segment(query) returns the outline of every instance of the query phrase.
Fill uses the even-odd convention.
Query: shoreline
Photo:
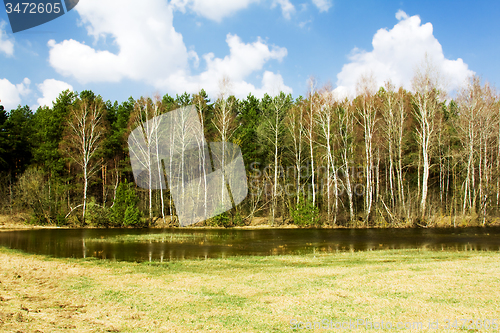
[[[177,230],[191,230],[195,231],[206,230],[223,230],[227,229],[238,230],[276,230],[299,229],[305,230],[310,229],[326,230],[335,229],[452,229],[483,228],[500,227],[500,223],[497,221],[485,225],[477,224],[471,224],[467,225],[459,224],[455,226],[451,224],[443,224],[428,226],[382,226],[378,225],[370,226],[341,226],[337,225],[333,226],[301,227],[292,224],[275,226],[268,224],[264,224],[244,226],[219,227],[217,226],[189,226],[185,227],[171,226],[163,226],[159,225],[139,228],[129,227],[108,227],[86,226],[67,226],[45,225],[33,225],[21,222],[0,223],[0,232],[30,230],[55,229],[125,229],[136,230],[140,229]]]
[[[18,214],[16,215],[0,215],[0,232],[5,231],[23,230],[44,229],[165,229],[206,230],[230,229],[243,230],[259,230],[264,229],[269,230],[292,229],[444,229],[457,228],[500,227],[500,218],[496,217],[490,217],[489,222],[484,225],[478,221],[473,220],[471,217],[457,217],[455,225],[449,216],[443,217],[434,217],[427,225],[409,224],[405,224],[391,225],[387,223],[384,225],[380,224],[376,225],[338,225],[328,226],[330,225],[301,227],[294,224],[284,224],[278,223],[274,226],[267,223],[269,219],[261,217],[256,217],[250,225],[223,227],[225,226],[198,226],[194,225],[183,227],[166,225],[157,223],[148,227],[117,227],[81,226],[75,226],[39,225],[35,225],[27,223],[29,216],[25,214]]]

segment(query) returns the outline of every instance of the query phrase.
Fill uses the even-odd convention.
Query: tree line
[[[240,146],[247,172],[248,196],[243,202],[227,212],[205,221],[205,225],[244,225],[256,218],[265,218],[273,225],[292,223],[303,226],[383,226],[388,227],[450,225],[486,225],[494,223],[500,211],[500,100],[494,88],[474,75],[452,99],[447,98],[436,71],[428,65],[415,72],[411,92],[388,82],[378,88],[372,75],[363,75],[358,81],[355,98],[338,98],[329,86],[319,87],[311,78],[306,96],[293,97],[282,92],[274,97],[267,94],[259,99],[251,94],[240,100],[230,94],[230,81],[221,81],[219,96],[212,102],[205,93],[143,97],[114,103],[88,90],[80,92],[63,91],[51,107],[39,107],[34,113],[27,105],[7,112],[0,106],[0,209],[4,214],[29,213],[33,222],[41,224],[113,226],[177,225],[175,206],[169,188],[145,189],[136,186],[130,162],[128,139],[133,130],[140,127],[151,136],[142,127],[157,116],[194,104],[207,142],[228,142]],[[168,160],[157,166],[164,176],[168,173]]]

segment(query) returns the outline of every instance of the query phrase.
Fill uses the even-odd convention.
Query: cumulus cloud
[[[289,20],[290,19],[292,14],[295,13],[295,8],[293,4],[288,0],[273,0],[272,7],[270,8],[273,8],[277,6],[278,4],[281,8],[283,17],[284,17]]]
[[[205,54],[204,58],[207,63],[208,71],[212,74],[223,73],[235,80],[241,80],[254,71],[261,69],[266,62],[271,59],[276,59],[280,61],[288,54],[286,48],[278,47],[274,46],[270,48],[259,38],[256,42],[249,44],[243,43],[239,37],[235,35],[227,34],[226,41],[230,49],[230,55],[222,59],[214,57],[213,53]]]
[[[233,0],[229,1],[225,0],[172,0],[171,5],[176,9],[184,12],[188,9],[196,13],[197,15],[219,22],[225,17],[229,16],[240,10],[247,8],[252,3],[258,2],[260,0]],[[283,0],[279,2],[287,2],[287,0]]]
[[[417,67],[421,65],[426,55],[440,73],[442,78],[448,84],[447,89],[456,90],[472,72],[460,57],[455,60],[445,59],[441,45],[433,35],[433,27],[431,23],[421,24],[421,19],[417,15],[409,17],[406,13],[400,10],[396,13],[396,17],[399,21],[391,30],[383,29],[378,30],[372,40],[373,50],[369,52],[354,48],[349,56],[350,62],[344,65],[341,72],[337,76],[337,85],[336,92],[342,95],[354,96],[356,83],[361,75],[372,72],[379,86],[389,79],[396,85],[411,89],[411,80]]]
[[[331,0],[312,0],[313,4],[318,8],[320,12],[327,12],[333,5]]]
[[[0,24],[0,53],[3,53],[7,56],[12,56],[14,53],[14,46],[13,42],[9,39],[8,38],[6,33],[4,29],[7,23],[1,19]]]
[[[250,92],[256,95],[264,95],[261,91],[263,88],[259,89],[244,80],[250,75],[257,71],[261,70],[266,62],[272,59],[280,61],[287,55],[287,49],[274,46],[270,47],[260,39],[253,43],[243,43],[239,37],[235,35],[227,34],[226,41],[230,49],[230,54],[222,59],[215,57],[213,53],[204,54],[203,58],[206,64],[206,70],[198,75],[191,75],[181,72],[175,73],[163,81],[158,83],[159,86],[178,93],[185,91],[189,91],[194,92],[204,88],[209,95],[216,96],[218,92],[218,83],[222,77],[227,77],[231,82],[232,89],[231,93],[238,97],[244,97]],[[265,73],[261,84],[269,86],[270,75]],[[280,74],[273,74],[274,81],[277,82],[282,78]],[[283,85],[283,89],[287,91],[292,89]]]
[[[73,87],[69,84],[65,82],[53,79],[47,79],[42,83],[37,85],[38,90],[42,93],[42,97],[37,99],[37,104],[33,108],[34,110],[41,106],[45,106],[52,107],[52,102],[55,102],[57,98],[62,91],[68,90],[73,91]]]
[[[263,76],[262,83],[262,88],[255,92],[256,97],[262,97],[266,93],[272,96],[275,96],[282,92],[286,94],[292,94],[292,89],[286,86],[281,75],[269,71],[265,71]]]
[[[31,91],[29,87],[31,82],[28,78],[24,78],[22,82],[18,84],[12,84],[9,80],[5,79],[0,79],[0,96],[1,104],[9,111],[18,107],[21,103],[21,98],[29,94]]]
[[[252,43],[245,43],[236,35],[228,34],[226,40],[231,52],[225,58],[218,58],[212,53],[205,54],[200,58],[193,49],[188,51],[180,34],[173,27],[173,7],[162,0],[149,0],[147,6],[137,7],[135,0],[109,0],[105,2],[94,0],[88,0],[75,7],[88,31],[96,40],[110,36],[118,48],[117,53],[98,49],[72,39],[57,43],[53,40],[49,41],[49,62],[56,71],[65,76],[72,76],[81,83],[96,82],[118,82],[125,78],[148,83],[158,89],[166,89],[169,93],[196,92],[203,88],[210,94],[217,94],[218,82],[225,75],[233,82],[234,94],[245,97],[249,92],[256,92],[260,89],[245,81],[253,74],[255,78],[269,60],[281,61],[287,54],[286,48],[269,45],[260,38]],[[200,74],[192,75],[190,62],[194,68],[201,66],[200,62],[206,65]],[[276,83],[281,76],[273,73]],[[270,75],[264,75],[268,80]]]
[[[119,52],[115,54],[105,50],[97,50],[76,40],[66,40],[60,43],[51,40],[47,43],[50,48],[49,61],[53,68],[59,73],[66,76],[74,76],[80,83],[95,82],[117,82],[124,78],[143,80],[150,83],[156,77],[165,77],[171,73],[187,66],[188,52],[183,42],[182,35],[175,31],[173,27],[173,16],[171,7],[162,0],[151,0],[147,2],[147,6],[137,6],[137,2],[133,0],[115,0],[111,1],[87,0],[75,7],[88,31],[96,39],[110,35],[119,48]]]

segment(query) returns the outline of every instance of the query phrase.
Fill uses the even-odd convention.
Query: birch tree
[[[158,132],[160,107],[157,100],[154,104],[151,99],[143,97],[136,102],[133,115],[130,118],[131,127],[139,130],[133,130],[130,134],[129,140],[135,148],[130,151],[130,154],[134,154],[136,159],[140,163],[142,168],[147,175],[147,179],[138,180],[148,189],[148,203],[149,219],[152,220],[153,216],[153,188],[162,187],[155,183],[163,178],[161,174],[153,175],[154,171],[160,172],[163,168],[158,165],[154,165],[154,163],[161,163],[160,158],[157,158],[159,146]]]
[[[309,80],[308,103],[305,121],[306,122],[305,129],[309,145],[309,157],[311,169],[311,181],[312,201],[312,205],[315,206],[316,200],[315,165],[315,116],[319,103],[319,96],[316,90],[316,83],[315,79],[311,77]]]
[[[153,115],[152,121],[153,121],[154,132],[154,136],[153,138],[155,147],[155,151],[157,155],[156,162],[157,163],[156,168],[158,180],[164,179],[163,159],[159,157],[159,153],[162,149],[160,146],[163,144],[160,132],[160,115],[163,111],[162,102],[159,95],[156,95],[152,101]],[[161,216],[164,224],[166,223],[165,216],[164,190],[163,186],[159,186],[161,209]]]
[[[104,106],[100,97],[96,98],[85,98],[77,102],[71,110],[68,125],[68,131],[67,140],[71,157],[82,170],[83,174],[83,202],[81,205],[83,208],[82,216],[84,222],[85,220],[86,211],[87,205],[89,181],[99,168],[101,159],[96,158],[97,153],[101,146],[104,132]]]
[[[466,163],[466,174],[463,189],[463,193],[462,214],[470,213],[475,214],[476,208],[480,208],[484,219],[489,195],[488,189],[491,177],[491,171],[493,167],[492,151],[496,134],[496,124],[498,120],[495,103],[496,99],[492,90],[488,84],[482,85],[478,76],[472,76],[465,87],[461,91],[457,99],[458,103],[460,116],[458,124],[459,132],[463,146]],[[477,174],[479,179],[475,179]]]
[[[420,200],[420,210],[421,218],[425,219],[427,205],[428,185],[431,163],[431,156],[432,142],[435,132],[435,120],[436,114],[440,105],[440,98],[443,93],[439,86],[438,72],[433,66],[427,57],[422,66],[417,69],[412,81],[412,86],[414,91],[413,102],[415,106],[414,111],[414,115],[418,125],[416,131],[418,144],[422,147],[420,152],[422,173]]]
[[[260,128],[260,136],[264,137],[265,140],[269,142],[273,150],[273,182],[271,206],[272,219],[271,224],[273,225],[276,217],[276,213],[278,202],[279,177],[281,166],[281,158],[283,142],[283,138],[285,131],[285,116],[290,106],[292,100],[291,95],[286,95],[282,92],[274,97],[267,95],[263,98],[264,103],[263,108],[264,108],[265,120]]]
[[[199,153],[199,164],[201,167],[202,177],[200,177],[200,182],[202,179],[203,183],[202,187],[204,190],[203,196],[204,208],[204,215],[207,216],[208,199],[207,195],[207,174],[213,170],[207,170],[209,156],[206,156],[206,150],[203,143],[199,141],[198,143]],[[193,96],[193,103],[196,107],[200,122],[201,126],[200,125],[201,132],[199,137],[204,138],[205,126],[205,114],[208,108],[208,98],[205,91],[202,89],[198,94]]]
[[[338,205],[338,180],[335,159],[334,124],[334,117],[333,110],[335,106],[335,99],[331,90],[327,85],[321,94],[321,103],[318,111],[316,120],[318,124],[320,135],[322,139],[319,143],[324,149],[324,157],[326,160],[326,183],[327,211],[328,221],[332,221],[331,201],[331,197],[333,193],[333,224],[335,224],[337,215]]]
[[[291,108],[286,119],[286,126],[288,129],[291,140],[291,150],[293,155],[294,167],[296,197],[296,204],[299,204],[301,194],[300,193],[302,189],[301,178],[301,173],[303,158],[302,149],[303,151],[303,143],[305,134],[304,121],[304,108],[302,104],[304,100],[300,100]]]
[[[389,80],[385,85],[384,103],[382,109],[382,114],[384,121],[383,131],[387,146],[389,163],[389,187],[391,208],[394,208],[395,203],[394,178],[394,155],[397,136],[398,138],[397,127],[397,121],[396,117],[397,103],[396,95],[394,91],[394,86]]]
[[[351,181],[351,168],[354,164],[353,158],[355,134],[354,128],[355,118],[355,111],[354,109],[347,100],[346,100],[336,106],[335,111],[338,120],[337,133],[339,140],[339,146],[344,179],[344,188],[347,192],[349,211],[349,221],[354,220],[354,212],[353,191]]]
[[[401,87],[396,96],[396,104],[395,115],[394,130],[396,137],[395,142],[395,146],[397,162],[397,172],[398,194],[399,205],[403,212],[406,210],[405,205],[404,185],[403,176],[403,145],[404,137],[405,123],[407,116],[405,101],[405,91]]]
[[[222,174],[221,181],[221,202],[225,202],[224,194],[227,186],[226,184],[225,167],[226,143],[231,137],[235,130],[234,121],[234,114],[233,110],[236,105],[234,97],[230,96],[231,83],[228,77],[224,76],[219,83],[219,96],[216,102],[213,123],[219,135],[222,142],[221,161]]]
[[[358,113],[358,121],[363,128],[365,148],[365,177],[366,181],[365,196],[365,221],[367,222],[370,216],[373,201],[374,187],[374,180],[373,182],[374,171],[373,158],[374,160],[373,141],[377,119],[376,115],[377,111],[375,105],[375,98],[376,88],[375,81],[373,74],[361,76],[357,83],[357,87],[356,87],[360,101],[357,109]]]

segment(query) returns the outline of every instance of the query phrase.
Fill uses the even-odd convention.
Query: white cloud
[[[240,10],[247,8],[252,3],[258,2],[260,0],[229,0],[231,1],[223,0],[172,0],[171,5],[176,9],[185,12],[187,8],[194,12],[198,15],[219,22],[225,17],[229,16]]]
[[[255,42],[251,44],[244,44],[239,37],[235,35],[227,34],[226,41],[230,49],[230,55],[222,59],[214,57],[212,52],[203,56],[207,64],[208,71],[214,73],[224,73],[234,80],[240,80],[256,70],[260,70],[267,61],[271,59],[276,59],[280,61],[288,54],[286,48],[272,46],[271,50],[260,38]]]
[[[283,82],[280,74],[265,73],[262,81],[263,87],[259,89],[244,80],[251,74],[262,69],[266,62],[272,59],[280,61],[288,54],[286,48],[271,46],[271,48],[260,39],[253,43],[243,43],[239,37],[235,35],[227,34],[226,41],[230,49],[230,54],[222,59],[220,58],[215,58],[213,53],[204,54],[203,58],[206,64],[206,70],[198,75],[190,75],[183,72],[175,73],[157,85],[180,94],[185,91],[192,92],[198,91],[203,87],[209,95],[216,96],[218,92],[218,83],[222,77],[226,76],[230,79],[232,87],[231,93],[240,98],[246,97],[251,91],[254,95],[263,95],[262,90],[269,86],[269,82],[271,78],[270,74],[275,82],[279,82],[279,77]],[[291,89],[282,84],[284,91],[291,91]]]
[[[67,76],[73,76],[81,83],[92,82],[117,82],[124,78],[143,80],[150,83],[157,77],[165,77],[170,73],[187,66],[188,52],[183,42],[182,36],[173,29],[173,16],[171,8],[162,0],[151,0],[147,2],[147,6],[137,6],[137,2],[133,0],[111,0],[103,2],[98,0],[86,0],[75,7],[87,29],[88,33],[96,38],[111,36],[119,49],[117,55],[106,50],[97,50],[83,43],[70,39],[57,44],[53,39],[47,43],[50,48],[49,59],[50,63],[58,73]]]
[[[409,17],[404,11],[400,9],[396,14],[396,19],[399,21],[403,19],[408,19]]]
[[[1,19],[0,24],[0,53],[4,53],[8,56],[12,56],[14,53],[14,45],[12,41],[8,39],[7,35],[4,28],[5,27],[7,23]]]
[[[0,79],[0,96],[1,104],[9,111],[18,107],[21,103],[21,97],[28,95],[31,91],[29,88],[31,82],[28,78],[24,78],[22,82],[18,84],[12,84],[9,80],[5,79]]]
[[[318,8],[320,12],[327,12],[333,5],[331,0],[312,0],[313,4]]]
[[[269,71],[265,71],[263,76],[262,83],[262,88],[255,92],[256,97],[262,97],[266,92],[272,96],[278,95],[281,91],[287,94],[292,93],[292,89],[286,86],[281,75]]]
[[[273,0],[273,2],[271,8],[273,8],[277,6],[277,5],[281,6],[282,13],[283,17],[284,17],[289,20],[290,19],[292,14],[295,13],[295,8],[293,4],[288,0]]]
[[[396,17],[399,21],[391,30],[383,29],[378,30],[372,40],[373,50],[369,52],[353,49],[349,57],[350,63],[344,65],[341,72],[337,76],[337,86],[336,91],[341,94],[354,95],[356,82],[361,75],[372,71],[380,87],[390,78],[395,85],[411,89],[411,80],[417,67],[422,64],[426,54],[437,69],[441,72],[441,76],[448,85],[449,90],[453,90],[459,87],[467,77],[473,73],[461,59],[451,60],[445,58],[441,45],[433,35],[433,28],[431,23],[422,24],[418,15],[409,17],[406,13],[401,10],[397,12]]]
[[[35,110],[40,106],[45,106],[52,107],[52,102],[56,101],[57,98],[62,91],[68,90],[73,91],[73,87],[69,84],[65,82],[53,79],[47,79],[42,83],[37,85],[38,90],[42,93],[42,97],[37,99],[37,105],[33,106],[32,109]]]
[[[56,71],[65,76],[72,76],[82,83],[93,82],[118,82],[125,78],[150,84],[157,89],[166,89],[170,93],[196,92],[203,88],[208,92],[217,95],[218,81],[225,75],[229,77],[233,84],[235,94],[245,97],[249,92],[255,92],[259,89],[244,81],[255,72],[255,78],[269,60],[281,61],[287,54],[286,48],[270,46],[260,38],[252,43],[244,43],[238,36],[228,34],[226,40],[230,50],[230,54],[223,58],[216,58],[212,52],[199,57],[193,49],[188,51],[183,41],[182,35],[176,32],[173,26],[173,16],[172,7],[163,0],[149,0],[147,6],[137,7],[135,0],[109,0],[105,2],[97,0],[88,0],[75,7],[87,29],[88,33],[97,39],[111,36],[118,49],[117,53],[97,49],[75,40],[67,40],[57,43],[53,40],[49,41],[49,62]],[[206,68],[200,74],[192,75],[190,64],[196,69],[200,65],[200,57],[205,62]]]

